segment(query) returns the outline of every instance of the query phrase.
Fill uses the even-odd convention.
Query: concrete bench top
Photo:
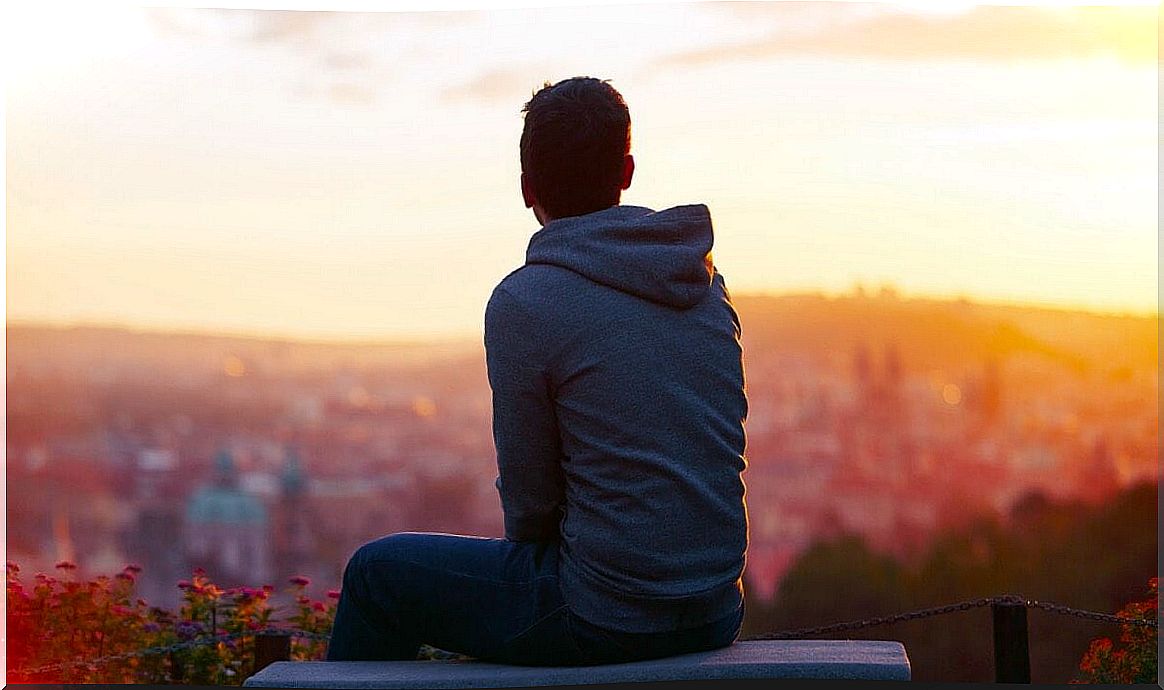
[[[571,667],[522,667],[470,661],[275,662],[245,681],[245,687],[320,688],[432,689],[522,687],[689,680],[712,680],[784,678],[910,680],[910,665],[902,643],[888,641],[786,640],[738,642],[724,649],[653,660],[610,665]]]

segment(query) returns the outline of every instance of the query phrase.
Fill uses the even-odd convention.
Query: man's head
[[[587,77],[575,77],[552,85],[548,83],[524,106],[525,120],[520,142],[521,184],[525,204],[543,224],[553,219],[595,212],[619,204],[622,189],[629,188],[635,163],[630,155],[630,118],[628,109],[621,95],[605,81]]]

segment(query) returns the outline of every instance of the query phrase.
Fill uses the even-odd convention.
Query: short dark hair
[[[535,191],[539,204],[553,218],[583,215],[619,204],[622,187],[623,162],[630,149],[630,114],[623,97],[607,81],[589,77],[575,77],[550,85],[548,81],[524,106],[525,120],[520,142],[521,167]]]

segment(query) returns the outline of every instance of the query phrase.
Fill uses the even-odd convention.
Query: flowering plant
[[[330,631],[339,592],[330,592],[326,601],[314,601],[306,594],[307,577],[292,577],[288,592],[295,603],[292,614],[282,621],[273,620],[272,586],[221,589],[200,569],[195,569],[191,578],[177,583],[184,593],[177,613],[151,606],[133,594],[140,567],[131,565],[113,577],[99,576],[87,583],[78,580],[74,563],[57,563],[58,576],[37,574],[29,585],[21,580],[19,565],[8,562],[6,574],[8,641],[8,677],[11,682],[61,683],[188,683],[202,685],[238,685],[253,672],[255,633],[266,629],[324,635]],[[322,659],[327,642],[317,637],[303,642],[293,637],[292,659]]]
[[[1080,664],[1083,682],[1105,684],[1127,684],[1156,683],[1158,670],[1157,629],[1144,625],[1123,623],[1118,645],[1106,637],[1093,640]],[[1119,612],[1118,616],[1145,621],[1158,620],[1158,578],[1152,578],[1149,582],[1149,599],[1130,603]]]

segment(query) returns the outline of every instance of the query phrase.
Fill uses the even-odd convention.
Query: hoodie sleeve
[[[544,332],[540,331],[531,313],[500,285],[488,303],[485,318],[485,342],[488,374],[493,396],[493,427],[499,474],[496,484],[504,513],[505,537],[511,541],[544,541],[557,537],[565,494],[558,427],[544,365]]]

